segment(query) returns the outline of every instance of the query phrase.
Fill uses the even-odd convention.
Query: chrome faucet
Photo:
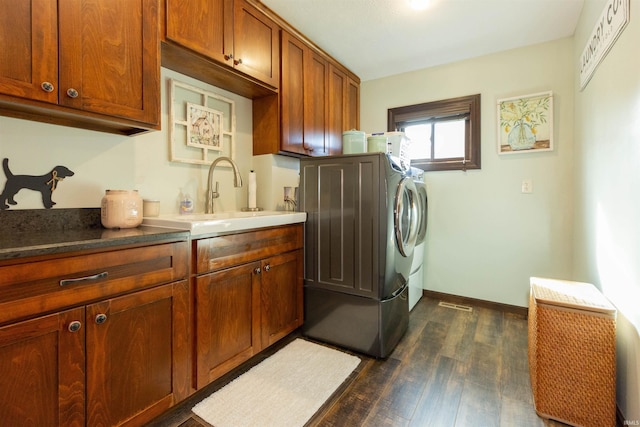
[[[216,166],[219,162],[224,161],[228,162],[231,166],[233,170],[234,174],[234,187],[238,188],[242,186],[242,179],[240,175],[239,170],[235,162],[231,158],[227,157],[219,157],[212,163],[209,169],[207,184],[207,193],[205,209],[205,213],[214,213],[214,200],[220,196],[219,191],[219,183],[217,180],[215,186],[215,191],[212,190],[212,183],[213,173]]]
[[[295,188],[289,187],[284,187],[284,196],[285,210],[288,211],[296,211],[297,201],[296,203],[297,197],[297,192],[298,190],[296,186]],[[292,191],[294,192],[295,196],[292,196]]]

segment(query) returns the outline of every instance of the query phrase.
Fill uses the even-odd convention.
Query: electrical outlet
[[[524,179],[522,182],[521,187],[521,191],[522,193],[526,193],[528,194],[533,192],[533,187],[532,180],[530,179]]]

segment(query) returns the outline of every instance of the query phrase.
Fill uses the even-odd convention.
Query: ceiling
[[[581,12],[584,0],[433,0],[427,9],[418,11],[408,8],[409,0],[260,0],[268,7],[312,40],[326,52],[359,76],[364,81],[484,55],[572,36]]]

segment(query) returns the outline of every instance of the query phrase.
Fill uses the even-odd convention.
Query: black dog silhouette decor
[[[58,183],[67,177],[71,177],[75,174],[65,166],[56,166],[52,171],[47,174],[35,176],[25,175],[14,175],[10,170],[8,165],[9,159],[4,157],[3,162],[4,173],[7,178],[3,192],[0,195],[0,210],[7,210],[10,206],[18,203],[14,200],[14,196],[22,189],[28,189],[41,192],[44,207],[48,209],[52,208],[56,204],[52,200],[52,193],[57,187]]]

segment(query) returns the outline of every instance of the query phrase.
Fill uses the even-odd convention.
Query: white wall
[[[236,107],[236,161],[246,182],[249,170],[254,168],[254,158],[257,165],[267,165],[258,171],[258,205],[268,209],[282,208],[282,186],[296,186],[298,181],[297,160],[273,156],[252,157],[252,106],[250,100],[163,68],[162,73],[162,130],[131,137],[121,136],[4,117],[0,117],[0,158],[10,158],[10,168],[14,174],[37,175],[47,173],[58,164],[69,167],[76,175],[61,182],[53,195],[58,208],[98,207],[106,189],[137,189],[143,197],[161,200],[161,214],[177,213],[180,192],[188,193],[194,198],[196,211],[203,212],[208,166],[169,162],[168,106],[167,79],[172,78],[233,99]],[[247,185],[239,189],[233,188],[233,175],[225,162],[216,168],[214,179],[220,182],[221,197],[216,203],[216,210],[234,210],[247,206]],[[13,209],[43,209],[39,193],[22,189],[15,198],[18,203]],[[0,172],[0,188],[4,187],[5,175]]]
[[[388,108],[481,93],[481,113],[482,169],[473,171],[429,172],[425,175],[429,200],[429,225],[425,258],[425,289],[519,306],[527,306],[530,275],[570,279],[572,271],[572,227],[573,215],[572,188],[573,126],[573,85],[572,38],[553,42],[362,83],[361,92],[361,126],[366,132],[386,130]],[[554,102],[554,151],[549,152],[503,155],[497,155],[497,99],[553,90]],[[522,179],[533,179],[533,194],[521,194]]]
[[[597,284],[618,308],[618,364],[617,384],[618,404],[626,419],[640,422],[640,315],[640,202],[638,189],[640,185],[640,57],[638,53],[640,0],[630,0],[631,20],[584,90],[580,91],[578,77],[575,82],[576,104],[575,114],[576,130],[575,168],[575,279]],[[587,0],[575,35],[574,64],[578,64],[580,56],[605,5],[605,0]]]

